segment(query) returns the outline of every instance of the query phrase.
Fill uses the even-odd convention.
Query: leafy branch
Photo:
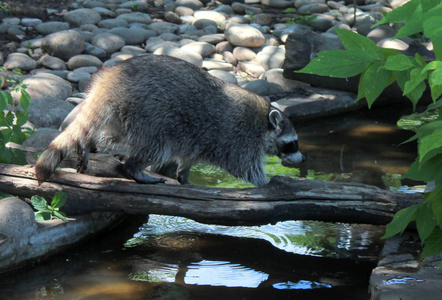
[[[50,206],[47,202],[43,197],[36,195],[31,197],[31,202],[33,206],[37,211],[35,213],[35,219],[38,221],[46,221],[54,219],[60,219],[64,221],[66,220],[66,214],[59,209],[65,205],[67,199],[67,195],[63,192],[57,192],[54,196],[52,200]]]
[[[407,141],[417,140],[418,146],[418,156],[405,176],[412,179],[429,183],[434,183],[434,189],[424,194],[424,202],[401,210],[395,215],[391,223],[387,225],[384,239],[403,232],[410,222],[416,222],[417,230],[424,248],[421,257],[431,256],[442,252],[442,101],[441,97],[442,93],[442,5],[441,1],[423,0],[412,0],[404,5],[392,11],[374,26],[389,23],[404,23],[394,38],[400,38],[421,33],[432,42],[436,59],[432,61],[426,61],[418,54],[412,57],[407,56],[396,50],[390,49],[381,49],[370,39],[347,30],[335,29],[346,50],[333,50],[321,52],[304,68],[298,72],[341,78],[352,77],[360,74],[357,100],[365,98],[370,107],[388,85],[397,82],[404,95],[410,99],[414,108],[429,85],[431,92],[432,104],[428,106],[428,110],[437,110],[438,118],[418,128],[416,135]]]

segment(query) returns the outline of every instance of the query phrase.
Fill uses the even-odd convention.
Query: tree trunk
[[[94,211],[120,211],[130,214],[161,214],[187,217],[200,222],[227,225],[256,225],[288,220],[313,220],[354,223],[385,224],[389,222],[395,213],[400,209],[422,201],[422,194],[408,194],[388,191],[364,184],[350,183],[325,182],[313,180],[284,177],[274,177],[269,184],[258,188],[232,189],[203,187],[191,185],[178,185],[169,180],[167,184],[144,185],[125,178],[115,178],[99,177],[57,170],[48,181],[38,187],[32,166],[21,166],[0,164],[0,190],[19,197],[29,198],[33,195],[39,195],[49,199],[58,191],[63,190],[68,196],[68,201],[62,209],[69,215],[83,214]]]

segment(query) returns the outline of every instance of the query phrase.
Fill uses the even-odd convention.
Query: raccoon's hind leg
[[[146,167],[144,162],[140,162],[135,160],[133,157],[129,157],[123,166],[123,168],[127,174],[137,182],[140,183],[149,184],[164,183],[165,181],[164,179],[160,178],[156,178],[149,175],[143,172],[144,168]]]
[[[79,144],[77,147],[77,153],[78,157],[77,164],[77,173],[85,173],[83,172],[87,169],[89,154],[91,149],[89,148],[91,147],[82,148]]]
[[[179,162],[176,174],[177,174],[177,180],[182,184],[189,184],[188,178],[192,164],[187,162],[182,161],[184,160],[179,160]]]

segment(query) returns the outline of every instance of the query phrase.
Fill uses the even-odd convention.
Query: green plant
[[[32,196],[31,201],[33,207],[37,210],[35,213],[35,219],[38,221],[46,221],[54,219],[60,219],[64,221],[66,220],[66,214],[59,209],[65,205],[67,199],[67,195],[63,192],[57,192],[54,196],[52,200],[50,206],[47,202],[43,197],[36,195]]]
[[[299,12],[298,15],[291,18],[287,19],[287,24],[290,25],[295,24],[299,24],[306,25],[311,22],[317,18],[317,16],[311,15],[311,12],[309,11],[305,11],[307,12]],[[294,13],[296,9],[292,8],[288,8],[283,11],[286,13]]]
[[[8,143],[10,142],[18,144],[22,144],[28,136],[33,132],[31,128],[25,126],[28,119],[28,110],[30,103],[30,96],[26,91],[26,86],[23,82],[20,70],[16,69],[14,71],[18,76],[9,77],[5,79],[12,84],[11,91],[0,91],[0,162],[5,163],[26,164],[25,154],[20,150],[8,147]],[[11,92],[15,92],[20,93],[19,103],[23,110],[13,109],[13,100]],[[0,72],[5,69],[0,68]]]
[[[414,108],[429,85],[433,104],[428,106],[428,110],[435,110],[438,115],[436,119],[418,128],[415,136],[407,141],[417,140],[418,146],[418,156],[405,176],[412,179],[434,184],[434,190],[424,193],[424,202],[398,211],[391,222],[387,226],[384,238],[388,238],[404,231],[410,222],[415,221],[419,236],[424,247],[421,257],[431,256],[442,252],[442,101],[441,97],[442,93],[442,5],[441,1],[425,0],[413,0],[387,14],[376,26],[387,23],[403,23],[394,39],[421,34],[432,42],[436,59],[432,61],[425,61],[418,53],[413,57],[409,57],[393,49],[380,49],[368,38],[349,31],[336,29],[338,35],[346,50],[332,50],[322,52],[303,69],[297,72],[342,78],[360,75],[357,100],[365,98],[370,107],[384,89],[396,81],[404,94],[410,99]]]
[[[5,1],[0,1],[0,12],[2,12],[6,14],[7,15],[11,15],[11,14],[8,3],[4,2]]]

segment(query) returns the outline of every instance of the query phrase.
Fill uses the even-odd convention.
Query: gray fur
[[[297,139],[296,133],[291,123],[278,109],[271,107],[269,102],[260,96],[234,85],[215,78],[204,71],[184,61],[166,56],[146,55],[130,59],[99,73],[96,77],[85,101],[74,120],[58,138],[58,142],[50,146],[47,151],[68,150],[55,144],[69,145],[73,143],[60,142],[65,139],[72,139],[82,149],[88,149],[93,145],[111,147],[116,144],[123,145],[129,154],[128,160],[125,165],[126,172],[137,181],[145,183],[156,183],[161,181],[142,173],[143,169],[149,165],[163,166],[178,163],[177,176],[181,183],[186,183],[190,167],[198,161],[203,161],[223,168],[233,175],[258,186],[268,183],[264,170],[263,163],[266,154],[279,155],[278,145],[285,139]],[[53,172],[53,163],[38,160],[36,170],[44,169],[51,164],[49,174]],[[47,180],[41,177],[39,181]]]

